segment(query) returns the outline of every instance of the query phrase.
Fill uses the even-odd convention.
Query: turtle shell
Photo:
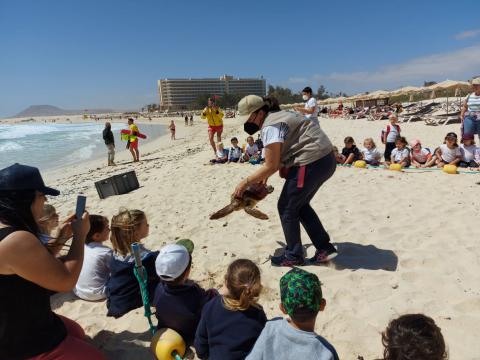
[[[242,199],[251,198],[249,199],[261,200],[265,198],[268,194],[272,192],[273,188],[267,186],[263,184],[257,183],[255,184],[250,184],[245,190],[243,194]]]

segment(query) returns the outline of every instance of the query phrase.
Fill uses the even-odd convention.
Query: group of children
[[[231,140],[231,147],[228,149],[224,147],[223,143],[219,142],[216,145],[216,155],[215,159],[210,160],[210,163],[215,164],[221,164],[234,162],[235,163],[241,163],[260,164],[263,160],[263,145],[261,139],[254,140],[253,136],[248,136],[245,144],[240,148],[238,138],[234,137]]]
[[[84,261],[80,276],[74,291],[79,298],[90,301],[107,300],[107,316],[119,317],[143,305],[139,285],[134,275],[134,257],[131,251],[131,244],[139,242],[140,256],[148,277],[147,282],[150,304],[156,307],[157,328],[170,328],[178,332],[189,346],[193,346],[199,359],[221,360],[250,359],[291,359],[295,358],[339,360],[336,350],[327,340],[315,333],[315,326],[318,314],[325,309],[326,303],[318,276],[299,268],[293,268],[281,277],[279,284],[280,296],[280,312],[287,317],[278,317],[268,320],[259,300],[263,288],[260,270],[256,264],[247,259],[234,260],[227,268],[222,288],[206,290],[190,279],[192,264],[192,249],[180,242],[164,246],[158,251],[150,251],[140,243],[149,233],[149,225],[145,213],[140,210],[120,209],[119,213],[112,217],[111,221],[100,215],[90,215],[90,230],[86,238]],[[382,335],[385,360],[402,359],[445,359],[446,347],[440,330],[431,318],[420,314],[402,316],[392,321]],[[52,205],[46,205],[41,225],[42,241],[48,242],[52,231],[58,223],[58,215]],[[110,239],[112,248],[103,244]]]
[[[382,131],[381,138],[382,143],[385,144],[385,150],[383,154],[384,162],[382,162],[382,154],[377,148],[373,139],[369,138],[364,140],[362,149],[358,149],[353,138],[349,136],[344,139],[344,147],[341,153],[334,147],[337,163],[347,165],[352,164],[358,160],[363,160],[368,164],[374,166],[398,164],[405,168],[412,166],[419,168],[426,168],[435,166],[442,167],[449,164],[473,170],[479,170],[480,164],[480,148],[476,146],[473,135],[463,134],[459,145],[456,133],[450,132],[445,136],[444,143],[440,145],[433,151],[426,147],[422,147],[421,141],[416,139],[408,143],[405,137],[401,136],[401,130],[397,122],[397,117],[393,114],[390,118],[390,124]]]

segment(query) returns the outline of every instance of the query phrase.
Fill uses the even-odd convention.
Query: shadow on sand
[[[355,270],[363,269],[368,270],[375,270],[396,271],[398,263],[398,256],[391,250],[380,249],[373,245],[363,245],[350,242],[346,242],[342,243],[333,243],[337,248],[339,255],[325,266],[332,266],[338,270],[342,270],[346,269]],[[284,253],[285,243],[277,241],[277,244],[281,246],[274,251],[274,256],[278,256]],[[313,245],[307,244],[303,246],[304,252],[304,256],[306,256],[306,250]]]

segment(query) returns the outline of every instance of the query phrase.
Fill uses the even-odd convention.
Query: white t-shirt
[[[469,162],[473,160],[477,161],[480,155],[479,152],[479,148],[478,148],[474,145],[465,146],[464,144],[460,144],[460,149],[462,156],[462,160],[466,162]]]
[[[110,275],[110,265],[113,255],[113,249],[96,242],[92,242],[85,245],[84,260],[81,272],[74,291],[77,296],[85,300],[94,301],[100,300],[106,298],[105,287]]]
[[[239,147],[233,147],[233,145],[230,149],[229,158],[232,159],[239,159],[241,157],[242,153],[242,149]]]
[[[257,155],[259,151],[256,143],[254,143],[251,147],[248,143],[246,146],[245,152],[250,156]]]
[[[370,149],[363,148],[361,151],[362,155],[363,153],[364,160],[368,162],[373,161],[378,161],[380,160],[382,155],[381,154],[377,149],[377,148]]]
[[[418,162],[423,164],[424,163],[428,160],[431,154],[430,153],[426,148],[421,148],[421,150],[417,152],[413,151],[413,149],[411,153],[412,159]]]
[[[445,144],[441,144],[443,145],[440,145],[441,157],[444,162],[449,163],[455,160],[457,156],[461,156],[462,154],[460,148],[461,147],[456,147],[453,149],[447,148],[449,147]]]
[[[288,127],[286,123],[279,123],[272,125],[268,126],[262,129],[261,135],[262,141],[265,147],[273,143],[279,143],[277,142],[284,143],[285,139],[288,132]]]
[[[396,148],[392,150],[391,155],[391,159],[396,162],[400,162],[403,159],[408,158],[409,154],[409,149],[407,148],[400,150],[397,148]]]
[[[313,97],[312,97],[306,101],[304,109],[314,109],[314,112],[311,114],[305,114],[305,119],[318,122],[317,111],[318,113],[317,103],[316,99]]]
[[[480,112],[480,96],[475,95],[475,93],[471,93],[471,94],[467,96],[466,100],[467,100],[468,111],[475,112]]]
[[[386,133],[389,127],[390,131],[388,133],[386,141],[388,143],[394,143],[396,139],[400,134],[399,130],[397,130],[401,128],[396,124],[394,125],[389,124],[386,129],[385,131]]]

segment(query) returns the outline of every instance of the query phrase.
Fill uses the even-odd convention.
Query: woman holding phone
[[[59,195],[59,191],[45,186],[38,168],[17,164],[0,170],[0,359],[67,359],[71,360],[90,359],[106,359],[101,353],[85,341],[85,334],[78,323],[52,312],[50,304],[50,296],[52,292],[66,292],[73,289],[79,276],[83,261],[84,242],[90,226],[86,211],[78,220],[75,216],[70,217],[64,225],[65,233],[74,236],[68,254],[60,259],[55,256],[56,250],[42,244],[38,237],[38,221],[42,216],[46,195],[55,196]]]

